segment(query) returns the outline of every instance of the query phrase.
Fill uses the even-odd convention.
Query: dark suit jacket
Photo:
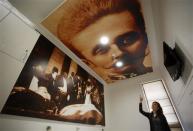
[[[143,111],[142,107],[142,103],[139,103],[139,112],[141,113],[149,119],[150,125],[150,131],[155,131],[153,128],[153,120],[152,122],[153,117],[153,113],[151,113]],[[171,131],[168,124],[166,119],[164,115],[159,115],[161,116],[157,116],[160,118],[161,126],[162,129],[160,130],[165,131]]]
[[[48,74],[47,77],[47,89],[48,91],[51,95],[52,96],[56,94],[59,89],[58,89],[57,85],[57,81],[53,79],[52,74]]]

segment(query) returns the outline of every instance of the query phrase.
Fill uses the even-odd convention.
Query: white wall
[[[182,50],[192,63],[193,63],[193,37],[192,39],[193,33],[193,1],[191,0],[152,0],[152,4],[154,16],[156,30],[156,34],[159,38],[158,39],[158,45],[161,51],[160,54],[160,71],[168,87],[175,106],[180,117],[184,127],[186,131],[192,131],[193,129],[193,120],[192,109],[193,111],[192,102],[192,90],[193,92],[192,72],[188,80],[187,84],[184,84],[181,78],[178,80],[174,82],[171,78],[169,74],[163,64],[163,53],[162,46],[163,48],[162,42],[165,41],[172,47],[174,47],[175,42],[177,42]]]
[[[100,131],[102,130],[100,126],[96,127],[97,126],[86,126],[78,124],[74,124],[61,122],[52,121],[40,119],[31,118],[31,119],[26,118],[22,117],[9,116],[5,115],[1,115],[0,118],[0,130],[3,131],[38,131],[46,131],[47,126],[50,126],[52,130],[50,131]]]
[[[30,28],[23,22],[13,13],[2,5],[0,4],[1,11],[0,22],[0,62],[1,60],[0,69],[1,78],[0,81],[0,98],[1,96],[0,103],[0,111],[4,104],[7,98],[7,97],[16,81],[18,76],[26,61],[29,55],[39,36],[39,33],[38,33]]]

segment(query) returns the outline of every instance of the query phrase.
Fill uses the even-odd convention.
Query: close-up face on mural
[[[53,33],[57,37],[81,59],[108,83],[114,82],[114,81],[128,78],[144,74],[152,71],[152,67],[149,48],[148,43],[147,35],[145,29],[145,25],[140,3],[136,0],[110,0],[106,1],[102,0],[69,0],[64,3],[50,15],[42,22],[43,26]]]

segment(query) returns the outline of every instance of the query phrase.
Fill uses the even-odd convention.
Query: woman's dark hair
[[[163,111],[161,106],[159,102],[155,101],[152,103],[155,104],[153,103],[157,104],[158,108],[157,112],[156,112],[158,116],[163,115]]]

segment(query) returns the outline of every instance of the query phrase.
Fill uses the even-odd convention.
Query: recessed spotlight
[[[121,61],[117,61],[119,62],[116,62],[115,66],[116,64],[116,67],[122,67],[123,66],[123,62]]]
[[[109,38],[106,36],[102,36],[100,39],[100,43],[103,45],[107,45],[109,42]]]

